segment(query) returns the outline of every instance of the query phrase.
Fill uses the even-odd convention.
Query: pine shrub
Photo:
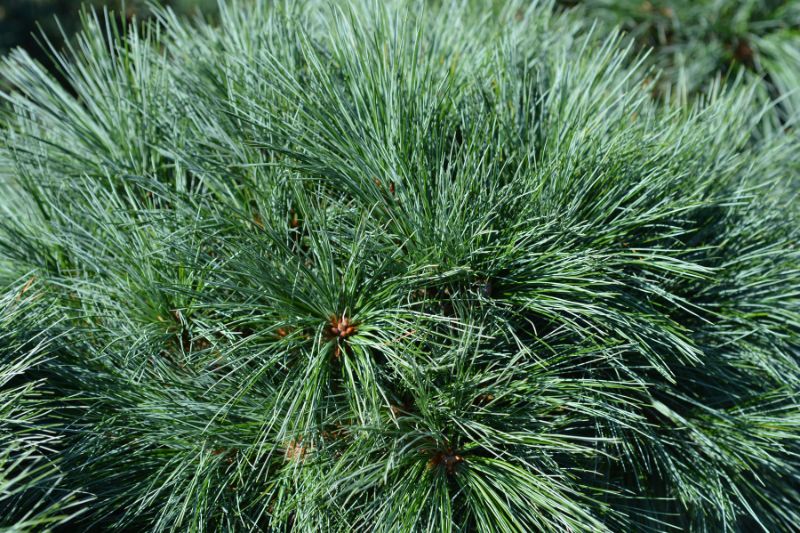
[[[796,135],[754,136],[761,114],[758,84],[743,79],[686,108],[652,100],[652,73],[619,36],[584,32],[585,24],[545,3],[511,2],[498,12],[480,7],[392,0],[223,3],[218,27],[160,12],[156,23],[122,32],[96,15],[70,49],[57,56],[65,86],[21,50],[2,62],[7,84],[0,142],[0,283],[5,288],[0,320],[0,527],[35,531],[66,520],[71,531],[792,531],[800,521],[800,214],[796,200],[800,152]]]

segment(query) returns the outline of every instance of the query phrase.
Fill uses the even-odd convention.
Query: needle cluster
[[[61,81],[20,50],[1,62],[6,85],[0,127],[0,527],[36,532],[61,525],[71,531],[555,531],[794,531],[800,520],[800,138],[778,131],[763,136],[760,81],[743,78],[708,92],[701,101],[680,107],[652,98],[654,74],[621,35],[586,31],[586,24],[548,2],[509,1],[497,9],[479,2],[229,0],[221,3],[219,24],[183,20],[166,9],[141,29],[94,15],[67,51],[54,53]]]

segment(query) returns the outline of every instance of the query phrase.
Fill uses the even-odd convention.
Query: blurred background
[[[82,5],[97,7],[107,7],[117,13],[124,13],[126,18],[142,18],[148,16],[147,0],[0,0],[0,54],[6,54],[12,47],[20,46],[36,57],[41,57],[42,53],[37,42],[43,32],[58,48],[63,42],[63,34],[72,35],[80,26],[79,12]],[[212,15],[217,5],[217,0],[165,0],[161,2],[184,14],[205,13]]]

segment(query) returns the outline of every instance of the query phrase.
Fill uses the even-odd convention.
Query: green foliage
[[[59,487],[59,474],[53,463],[47,459],[60,437],[57,431],[50,431],[43,382],[26,378],[46,360],[51,338],[47,337],[45,323],[54,319],[52,311],[34,301],[40,296],[32,276],[26,283],[17,284],[0,296],[0,512],[0,533],[17,533],[31,531],[50,531],[52,527],[65,523],[79,514],[80,510],[72,494]]]
[[[616,25],[628,31],[642,49],[653,48],[652,62],[664,72],[659,88],[660,92],[670,94],[683,101],[700,91],[705,90],[712,79],[719,75],[733,77],[734,72],[742,68],[755,78],[764,80],[763,92],[771,98],[782,98],[779,108],[783,120],[795,119],[800,110],[800,95],[796,92],[800,84],[800,2],[791,0],[561,0],[567,6],[577,5],[577,12],[588,19],[596,19],[608,26]]]
[[[157,23],[120,35],[116,26],[93,17],[60,62],[64,86],[23,51],[14,51],[1,68],[10,86],[0,140],[0,283],[8,287],[0,336],[15,340],[1,352],[0,404],[14,411],[1,430],[13,450],[32,440],[42,475],[32,474],[0,507],[5,526],[72,493],[72,529],[172,531],[792,531],[800,521],[800,216],[796,200],[798,137],[754,135],[762,113],[758,84],[742,78],[690,108],[669,108],[651,98],[650,72],[618,36],[586,35],[572,14],[556,14],[552,4],[510,3],[497,12],[394,0],[263,2],[224,4],[218,28],[159,11]],[[2,465],[5,478],[20,468]]]

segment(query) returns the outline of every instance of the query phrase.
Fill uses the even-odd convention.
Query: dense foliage
[[[65,87],[21,50],[1,65],[8,86],[0,142],[0,412],[0,525],[19,532],[67,521],[71,530],[222,531],[792,531],[800,521],[800,214],[796,197],[800,161],[797,135],[754,134],[763,113],[759,82],[746,79],[713,90],[697,105],[673,108],[652,98],[652,74],[617,35],[585,32],[585,22],[547,5],[510,2],[499,11],[402,1],[253,1],[223,5],[218,27],[182,21],[166,10],[143,31],[90,20],[70,53],[59,57]]]

